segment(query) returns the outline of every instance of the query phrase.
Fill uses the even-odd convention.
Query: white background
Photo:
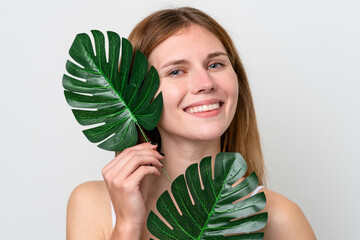
[[[67,200],[73,188],[82,182],[102,179],[101,168],[112,159],[113,154],[99,149],[82,135],[82,128],[75,120],[65,100],[61,83],[69,48],[76,34],[94,29],[115,31],[126,37],[137,22],[150,13],[161,8],[188,5],[200,8],[216,18],[229,32],[236,44],[247,71],[251,84],[268,172],[268,187],[293,200],[302,208],[319,239],[358,239],[359,194],[358,187],[360,116],[359,106],[360,76],[359,66],[360,62],[360,3],[354,0],[253,1],[174,1],[66,0],[58,1],[40,0],[26,1],[1,1],[0,12],[1,120],[1,145],[0,203],[1,239],[64,239]]]

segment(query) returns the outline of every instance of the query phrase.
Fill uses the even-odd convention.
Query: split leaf
[[[103,149],[114,151],[121,151],[136,144],[138,139],[137,126],[142,133],[142,127],[148,130],[155,128],[160,118],[163,104],[161,92],[155,97],[159,84],[159,77],[154,67],[148,68],[148,62],[146,58],[139,50],[133,58],[133,48],[128,40],[122,37],[121,58],[121,64],[119,72],[120,37],[115,32],[107,32],[108,42],[108,53],[106,57],[105,38],[101,31],[93,30],[95,52],[90,38],[87,34],[83,33],[77,35],[69,51],[70,55],[76,63],[68,60],[66,66],[69,75],[63,74],[63,84],[65,97],[69,105],[74,108],[73,113],[78,122],[82,125],[97,125],[93,127],[83,131],[88,140],[96,143],[101,142],[98,146]]]
[[[156,237],[160,239],[172,239],[176,240],[191,239],[263,239],[263,232],[251,233],[261,229],[266,225],[267,219],[267,213],[263,213],[255,214],[265,207],[266,201],[265,196],[262,192],[247,198],[241,199],[254,191],[258,184],[258,180],[256,174],[252,173],[238,184],[232,187],[247,171],[247,165],[240,153],[227,153],[223,152],[217,154],[215,161],[214,174],[212,178],[211,157],[203,158],[200,163],[200,171],[202,186],[201,187],[198,164],[193,164],[187,168],[185,175],[181,175],[174,180],[171,186],[171,191],[173,196],[180,211],[178,211],[168,191],[165,191],[159,198],[156,205],[159,212],[168,224],[164,223],[152,210],[147,218],[147,226],[150,232]]]

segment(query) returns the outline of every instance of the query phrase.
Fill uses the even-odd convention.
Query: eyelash
[[[210,64],[208,68],[206,69],[211,69],[224,67],[225,65],[221,63],[217,62]],[[175,70],[170,71],[168,75],[175,76],[176,76],[180,74],[184,72],[183,71],[179,69],[175,69]],[[219,67],[215,67],[211,68],[213,67],[210,67],[216,65]]]
[[[208,69],[212,68],[210,67],[214,65],[218,65],[220,66],[216,68],[223,67],[224,65],[224,64],[217,62],[214,63],[210,64],[208,68]]]
[[[176,74],[175,72],[184,72],[182,70],[176,69],[174,71],[173,69],[170,73],[169,71],[169,75],[175,76],[180,74],[178,73]]]

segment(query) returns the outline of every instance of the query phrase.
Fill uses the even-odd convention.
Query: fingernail
[[[152,145],[157,145],[159,143],[155,142],[151,142]]]
[[[163,155],[161,156],[165,157],[165,154],[160,152],[159,151],[160,155]]]

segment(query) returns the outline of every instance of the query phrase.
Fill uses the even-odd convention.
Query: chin
[[[158,125],[158,130],[159,128],[160,134],[164,133],[169,136],[179,137],[185,139],[187,139],[193,141],[212,141],[219,140],[226,130],[227,128],[226,124],[213,123],[213,124],[202,124],[185,125],[183,129],[174,127],[174,125],[168,126]]]
[[[217,140],[217,139],[221,138],[221,137],[225,131],[219,131],[219,129],[217,129],[217,131],[212,130],[212,131],[208,129],[204,129],[203,131],[195,131],[192,133],[196,133],[195,139],[209,141],[213,140]]]

